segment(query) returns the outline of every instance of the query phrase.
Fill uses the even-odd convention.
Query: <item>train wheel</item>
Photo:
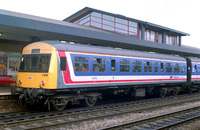
[[[62,99],[54,99],[52,102],[53,109],[57,111],[61,111],[64,110],[68,102],[63,102],[65,101],[61,98]]]
[[[53,107],[54,110],[57,111],[61,111],[65,109],[66,105],[59,105],[52,103]]]
[[[95,97],[86,97],[85,101],[85,105],[89,107],[93,107],[96,103],[97,102],[97,98]]]

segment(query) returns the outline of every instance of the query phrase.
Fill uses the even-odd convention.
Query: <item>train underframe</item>
[[[191,92],[200,90],[200,88],[199,84],[194,84],[190,85],[184,84],[160,84],[158,85],[151,85],[129,86],[117,86],[107,87],[105,90],[105,87],[92,89],[81,88],[79,89],[65,89],[57,90],[41,89],[31,88],[13,87],[11,90],[12,95],[19,94],[19,102],[18,100],[19,105],[23,106],[24,107],[31,106],[35,104],[39,104],[41,103],[47,106],[48,110],[51,110],[51,108],[58,111],[65,109],[65,108],[69,102],[73,105],[76,104],[85,103],[83,104],[89,107],[93,107],[96,104],[97,100],[102,99],[102,94],[105,92],[114,95],[130,95],[130,97],[142,97],[154,95],[159,95],[160,97],[164,97],[169,94],[175,95],[175,96],[179,94],[181,92],[186,92],[193,93]]]

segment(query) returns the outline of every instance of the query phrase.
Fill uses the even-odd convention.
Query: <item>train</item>
[[[11,90],[12,95],[19,95],[19,104],[22,106],[26,106],[36,104],[44,104],[49,110],[53,109],[59,111],[64,110],[68,103],[75,104],[82,102],[87,106],[92,107],[96,104],[98,100],[102,99],[104,94],[123,95],[130,95],[130,97],[144,97],[148,95],[157,94],[163,97],[168,94],[176,95],[183,91],[192,92],[199,89],[200,81],[200,58],[184,57],[174,55],[153,53],[116,48],[81,44],[55,41],[38,41],[40,42],[35,42],[23,47],[21,61],[18,73],[17,87],[12,87]]]

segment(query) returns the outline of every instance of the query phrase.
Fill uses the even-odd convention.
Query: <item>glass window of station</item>
[[[145,40],[159,43],[163,43],[162,38],[162,34],[161,32],[153,31],[154,30],[145,29]],[[178,36],[175,36],[166,34],[166,44],[171,45],[179,46],[179,40]],[[139,28],[139,39],[141,39],[141,28]]]
[[[91,13],[87,15],[82,18],[75,21],[74,23],[98,28],[108,31],[109,31],[122,35],[129,37],[132,37],[137,38],[138,30],[138,23],[137,23],[133,21],[128,20],[116,17],[115,17],[108,15],[96,12],[91,12]]]
[[[80,18],[80,16],[76,21],[75,19],[74,23],[84,25],[93,27],[108,31],[125,36],[130,37],[141,39],[141,28],[138,28],[138,23],[133,21],[120,18],[105,14],[96,12],[91,12],[86,15]],[[145,40],[159,43],[163,43],[162,38],[162,33],[153,30],[145,29]],[[172,45],[179,46],[179,38],[176,36],[174,36],[166,34],[166,44]]]

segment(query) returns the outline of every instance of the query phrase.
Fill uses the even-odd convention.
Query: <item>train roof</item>
[[[187,57],[192,61],[190,62],[200,62],[200,58],[191,57]]]
[[[66,42],[64,43],[56,41],[41,41],[41,42],[49,44],[56,48],[57,50],[68,51],[81,52],[92,53],[105,54],[116,55],[127,56],[140,57],[160,59],[173,60],[185,61],[185,58],[178,56],[162,54],[154,53],[145,52],[132,50],[129,50],[117,48],[113,48],[98,46],[90,45],[78,44],[74,44]]]

